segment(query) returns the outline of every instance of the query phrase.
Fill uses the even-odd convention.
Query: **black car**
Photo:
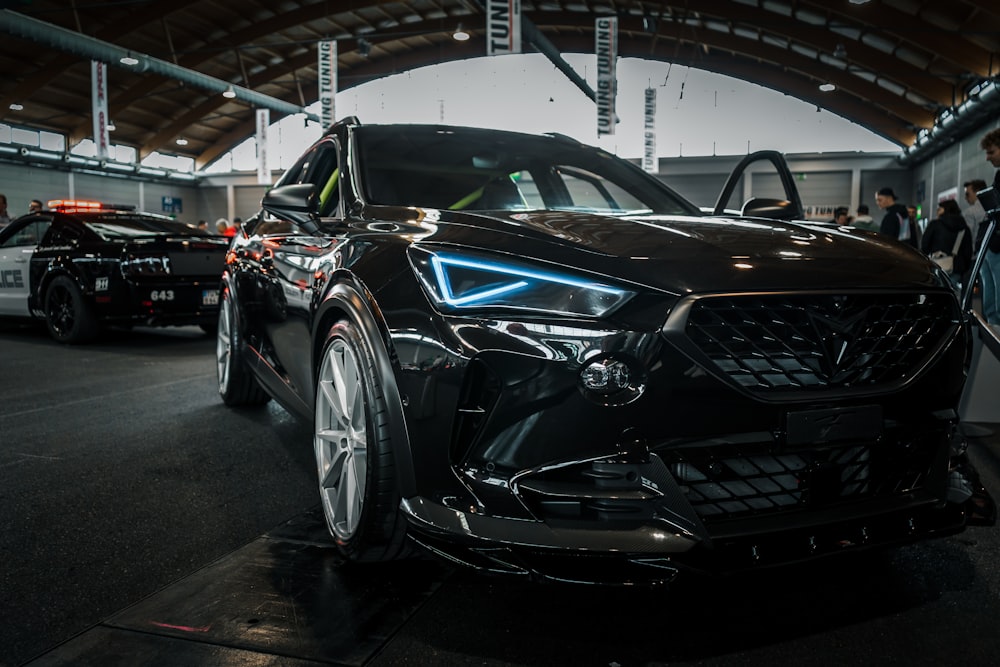
[[[344,557],[363,562],[404,557],[414,545],[477,569],[579,581],[663,581],[685,568],[724,572],[954,533],[977,516],[988,522],[992,505],[968,464],[956,410],[969,362],[969,331],[948,277],[916,251],[870,232],[787,220],[801,216],[801,204],[783,160],[766,153],[790,191],[784,199],[751,199],[739,215],[708,215],[627,161],[563,137],[437,126],[366,126],[350,118],[336,125],[264,196],[261,212],[244,226],[223,278],[217,362],[220,394],[228,405],[260,404],[272,398],[313,424],[320,493],[330,531]],[[732,193],[744,163],[724,189]]]
[[[63,343],[83,343],[95,337],[103,324],[160,326],[196,324],[208,331],[214,331],[219,309],[219,279],[224,267],[229,240],[164,216],[137,212],[127,207],[80,200],[52,200],[48,209],[19,218],[0,231],[0,316],[44,318],[52,337]]]

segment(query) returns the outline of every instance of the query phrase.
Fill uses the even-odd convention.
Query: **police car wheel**
[[[270,397],[260,386],[247,366],[243,356],[241,336],[235,310],[229,288],[222,289],[218,323],[216,328],[217,352],[217,375],[219,392],[225,404],[231,406],[262,405],[269,401]]]
[[[45,293],[45,318],[48,329],[52,337],[59,342],[70,344],[83,343],[93,338],[98,333],[99,327],[98,321],[92,305],[86,300],[77,284],[68,276],[57,276],[51,283]]]

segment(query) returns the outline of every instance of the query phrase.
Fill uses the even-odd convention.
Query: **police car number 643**
[[[90,201],[52,200],[46,210],[20,217],[0,231],[0,317],[43,318],[53,338],[64,343],[82,343],[96,336],[105,324],[166,326],[198,324],[207,331],[214,331],[218,315],[218,291],[230,240],[164,216],[135,212],[135,208]]]

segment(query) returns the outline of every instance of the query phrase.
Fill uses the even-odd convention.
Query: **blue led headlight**
[[[540,313],[600,318],[607,315],[634,296],[635,292],[560,270],[551,270],[503,256],[490,256],[483,254],[410,247],[409,254],[413,267],[436,307],[444,312],[501,311],[529,311]]]

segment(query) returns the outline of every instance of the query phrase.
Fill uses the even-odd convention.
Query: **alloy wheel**
[[[316,394],[315,427],[314,447],[319,477],[321,497],[327,521],[333,535],[340,541],[349,540],[358,530],[364,503],[367,474],[367,450],[368,440],[364,391],[357,354],[343,339],[335,338],[326,349],[319,375]]]

